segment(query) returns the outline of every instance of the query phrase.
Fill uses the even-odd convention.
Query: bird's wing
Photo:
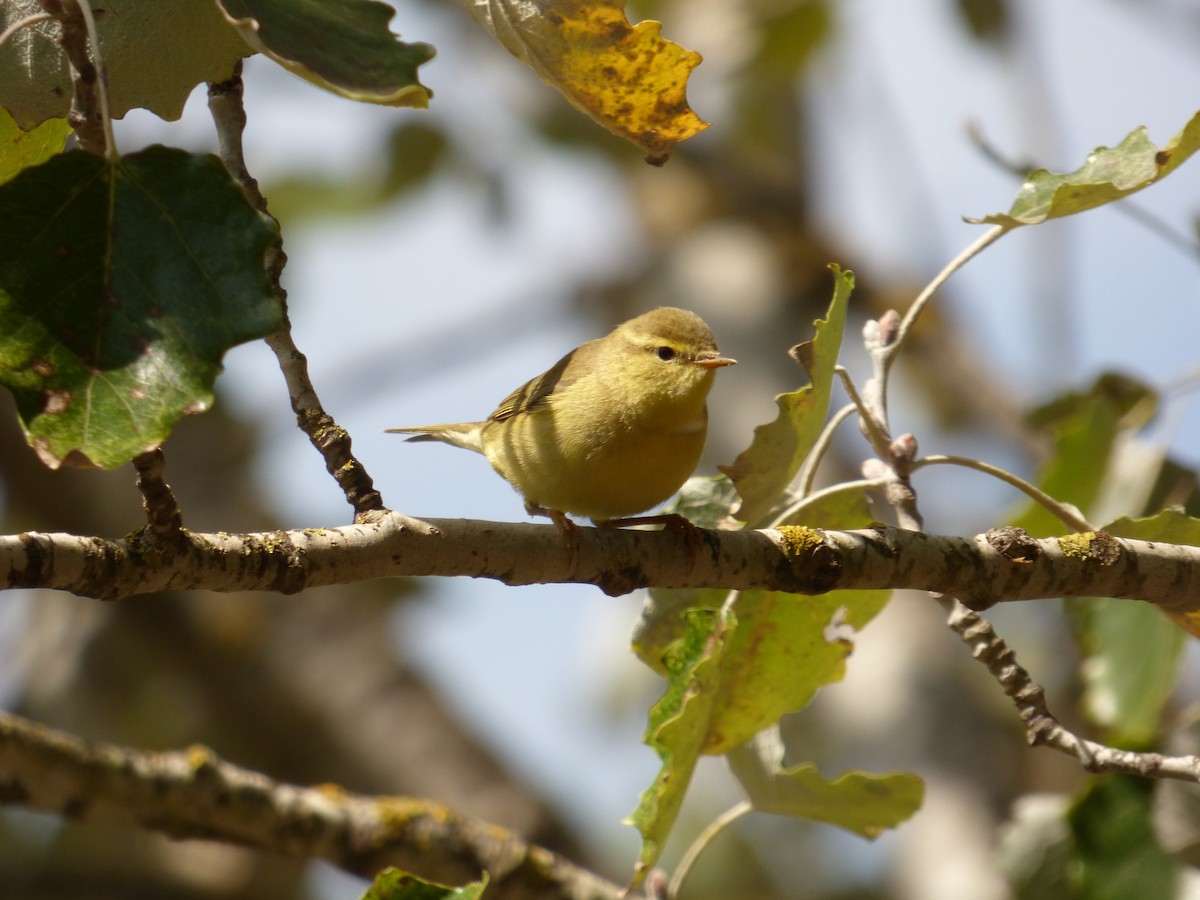
[[[578,361],[580,355],[588,355],[590,348],[590,342],[570,352],[544,373],[530,380],[515,390],[501,402],[495,411],[488,417],[488,421],[502,421],[547,404],[553,394],[571,384],[575,379],[574,372],[579,372]]]

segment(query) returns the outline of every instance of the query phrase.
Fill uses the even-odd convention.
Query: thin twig
[[[1075,507],[1057,500],[1029,482],[1008,471],[976,459],[954,455],[930,455],[914,461],[912,469],[933,465],[954,465],[979,471],[989,475],[1015,488],[1025,494],[1052,514],[1072,530],[1084,532],[1098,530]]]
[[[802,498],[811,492],[819,466],[828,450],[836,431],[844,421],[854,414],[857,408],[853,402],[843,407],[830,418],[810,450],[802,466],[798,480],[800,485],[799,491]]]
[[[769,527],[776,528],[782,525],[799,523],[803,511],[831,497],[846,493],[853,494],[869,490],[882,490],[888,485],[888,479],[860,479],[836,484],[815,492],[811,492],[803,495],[776,517]]]
[[[973,657],[983,663],[1013,703],[1025,725],[1028,742],[1033,746],[1047,746],[1076,759],[1085,770],[1094,773],[1121,773],[1146,777],[1167,778],[1195,782],[1200,781],[1200,758],[1194,755],[1171,757],[1156,753],[1140,753],[1115,748],[1082,738],[1062,726],[1049,710],[1043,689],[1017,661],[1015,653],[995,632],[988,621],[956,600],[949,598],[951,604],[947,623],[969,648]]]
[[[39,0],[41,7],[59,21],[62,33],[61,42],[70,66],[73,88],[72,102],[68,117],[81,149],[96,155],[105,155],[115,151],[111,135],[111,118],[106,122],[106,103],[99,105],[96,83],[99,78],[98,67],[92,56],[98,48],[93,45],[89,54],[89,44],[95,40],[94,18],[89,28],[90,6],[85,9],[75,0]]]
[[[1004,225],[995,225],[972,243],[946,265],[918,295],[905,313],[900,323],[897,336],[882,350],[885,370],[889,370],[897,352],[928,302],[942,285],[956,272],[972,259],[1010,230]]]
[[[284,327],[266,337],[265,341],[275,354],[286,382],[292,407],[299,427],[322,456],[327,470],[342,490],[347,501],[354,509],[356,521],[362,521],[366,514],[383,510],[383,501],[366,469],[353,453],[350,435],[323,408],[308,374],[307,361],[292,339],[290,325],[285,323]]]
[[[134,456],[133,463],[138,474],[137,487],[142,494],[151,534],[160,541],[169,541],[180,536],[182,529],[182,514],[172,490],[163,478],[165,458],[160,448]]]
[[[352,452],[350,436],[324,409],[309,376],[306,358],[294,343],[286,309],[286,293],[279,287],[279,298],[284,307],[283,326],[264,340],[275,354],[286,383],[290,400],[298,425],[321,455],[327,470],[339,486],[359,521],[369,513],[383,509],[383,501],[366,469]],[[267,202],[245,165],[242,141],[246,118],[243,102],[243,86],[240,62],[229,80],[209,85],[209,108],[217,131],[221,157],[232,176],[240,183],[249,202],[262,212],[267,213]],[[287,258],[280,247],[267,263],[277,281]]]
[[[119,156],[116,145],[107,86],[107,71],[103,61],[100,38],[89,0],[68,0],[78,5],[86,25],[93,60],[96,72],[96,91],[99,101],[101,121],[105,142],[105,155],[111,161],[115,161]]]
[[[706,827],[687,850],[677,866],[667,889],[667,896],[673,900],[677,897],[686,878],[700,855],[723,830],[741,818],[753,812],[753,805],[748,801],[744,801],[727,810],[711,822]]]
[[[243,62],[239,58],[228,80],[208,84],[208,106],[216,127],[218,142],[218,153],[227,170],[241,185],[243,192],[254,207],[262,212],[267,212],[267,204],[257,182],[249,173],[245,163],[242,138],[247,121],[243,100],[244,86],[242,75]]]

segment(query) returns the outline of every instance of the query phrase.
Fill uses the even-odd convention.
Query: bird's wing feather
[[[582,359],[592,355],[594,342],[589,342],[567,354],[548,370],[519,387],[501,402],[495,411],[488,417],[488,421],[503,421],[547,404],[554,393],[568,387],[577,377],[577,373],[581,371],[579,364]]]

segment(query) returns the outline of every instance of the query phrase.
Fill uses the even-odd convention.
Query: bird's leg
[[[562,511],[534,505],[526,504],[526,510],[529,515],[538,516],[544,516],[550,518],[563,540],[568,553],[569,565],[574,569],[578,556],[580,537],[580,527]]]

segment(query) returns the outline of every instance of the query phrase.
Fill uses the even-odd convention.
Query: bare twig
[[[1196,782],[1200,781],[1200,756],[1167,756],[1157,753],[1134,752],[1111,747],[1081,738],[1061,725],[1049,710],[1043,689],[1017,661],[1015,654],[986,620],[957,601],[952,601],[947,623],[970,649],[973,657],[982,662],[1014,704],[1025,725],[1028,742],[1033,746],[1048,746],[1076,759],[1085,770],[1095,773],[1119,773],[1158,778],[1168,778]]]
[[[81,148],[91,153],[115,159],[117,154],[109,107],[105,72],[101,55],[99,38],[89,0],[38,0],[43,9],[59,20],[62,30],[61,42],[70,65],[74,92],[68,120],[74,130]]]
[[[802,497],[811,493],[820,464],[826,454],[836,432],[840,425],[856,411],[856,406],[852,403],[844,406],[831,417],[814,443],[803,463],[799,475],[800,493]]]
[[[804,494],[777,516],[770,527],[776,527],[780,525],[801,523],[805,510],[832,497],[842,494],[857,494],[863,491],[885,489],[889,481],[885,479],[861,479],[853,481],[837,483],[821,490]]]
[[[307,359],[294,343],[286,311],[286,295],[282,288],[277,289],[285,310],[284,324],[278,331],[266,337],[266,342],[275,354],[285,379],[291,404],[299,426],[322,456],[327,470],[337,483],[360,521],[368,513],[383,510],[383,501],[366,469],[353,453],[349,434],[324,410],[308,372]],[[243,86],[240,62],[229,80],[209,85],[209,108],[217,131],[221,158],[233,177],[240,183],[250,203],[262,212],[267,213],[267,202],[245,164],[242,142],[246,119],[243,103]],[[280,246],[268,265],[277,278],[287,259]]]
[[[217,131],[219,156],[232,177],[239,182],[247,198],[255,208],[262,212],[267,212],[267,204],[257,182],[250,174],[245,163],[242,138],[247,121],[243,100],[244,86],[242,75],[243,63],[238,59],[229,80],[208,84],[208,106]]]
[[[182,529],[182,515],[173,492],[163,479],[163,471],[165,467],[165,458],[161,448],[140,454],[132,460],[138,474],[137,486],[142,495],[151,534],[159,541],[170,541],[179,536]]]
[[[620,889],[548,850],[530,844],[497,826],[472,820],[430,801],[403,797],[373,797],[351,794],[331,785],[314,788],[288,785],[220,760],[207,748],[196,746],[179,752],[150,753],[84,739],[0,712],[0,801],[97,824],[144,827],[177,838],[217,840],[297,857],[326,860],[354,874],[370,877],[391,864],[429,879],[453,884],[476,880],[484,870],[490,874],[489,897],[510,898],[544,897],[565,900],[617,900]]]
[[[889,342],[884,350],[885,367],[889,369],[894,359],[895,355],[927,304],[944,283],[955,273],[981,252],[1009,231],[1005,226],[996,225],[983,234],[946,265],[917,296],[902,318],[895,339]]]
[[[684,854],[676,868],[666,892],[666,896],[673,899],[677,897],[687,876],[702,853],[723,830],[738,820],[754,811],[753,805],[747,801],[743,801],[730,808],[709,823]]]

